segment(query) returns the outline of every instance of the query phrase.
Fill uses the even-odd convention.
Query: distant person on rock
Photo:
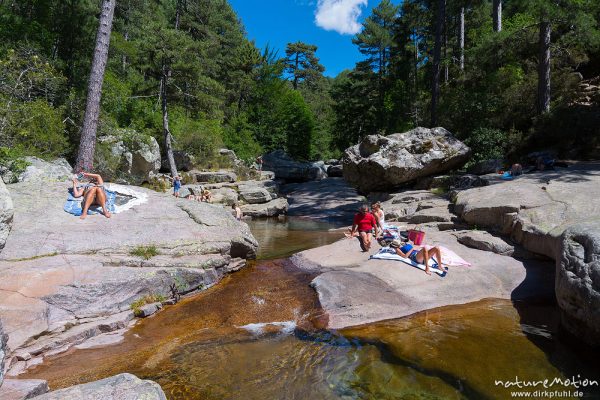
[[[204,201],[205,201],[209,203],[212,201],[212,194],[209,190],[205,189],[202,191],[201,200]]]
[[[257,167],[259,172],[262,172],[263,163],[263,159],[262,156],[259,155],[256,159]]]
[[[168,177],[168,179],[172,182],[173,188],[173,196],[176,196],[174,197],[178,198],[180,197],[181,181],[181,177],[177,175],[173,178]]]
[[[436,246],[428,248],[425,247],[417,250],[412,244],[407,242],[403,243],[402,241],[396,239],[391,242],[390,247],[394,248],[397,254],[404,258],[408,258],[418,264],[425,264],[425,274],[431,275],[429,264],[431,259],[437,264],[433,265],[443,271],[441,253],[440,248]]]
[[[360,208],[358,213],[354,215],[353,224],[350,233],[350,237],[355,236],[355,233],[358,231],[360,246],[363,252],[369,251],[372,243],[373,233],[377,236],[378,229],[376,217],[371,213],[370,213],[367,205],[360,206]]]
[[[236,220],[241,221],[243,217],[243,214],[241,209],[237,203],[233,203],[232,206],[233,211],[234,209]]]
[[[107,201],[106,194],[104,190],[104,183],[102,178],[99,174],[84,173],[82,172],[72,179],[73,185],[73,198],[83,197],[82,206],[82,213],[80,217],[82,220],[86,218],[89,209],[91,205],[100,205],[106,218],[110,218],[111,214],[108,210],[106,203]],[[80,187],[79,183],[79,179],[85,178],[89,178],[89,182]]]

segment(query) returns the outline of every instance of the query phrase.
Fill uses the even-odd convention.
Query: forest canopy
[[[222,146],[232,149],[243,159],[252,160],[259,154],[281,148],[297,159],[323,159],[340,156],[344,149],[370,134],[389,134],[420,126],[443,126],[473,147],[475,159],[516,156],[530,150],[557,145],[567,157],[596,157],[600,138],[599,93],[586,93],[587,82],[598,84],[600,73],[600,2],[589,0],[486,1],[405,0],[398,4],[382,0],[364,21],[362,31],[351,38],[364,59],[334,78],[326,77],[314,43],[291,42],[281,54],[269,48],[260,49],[248,39],[241,21],[226,0],[121,0],[116,3],[107,68],[104,76],[98,136],[111,136],[127,130],[154,137],[162,144],[161,90],[168,72],[164,96],[168,99],[170,126],[174,148],[190,152],[201,162],[214,158]],[[98,0],[0,1],[0,162],[29,154],[49,159],[61,156],[74,160],[79,142],[100,9]]]

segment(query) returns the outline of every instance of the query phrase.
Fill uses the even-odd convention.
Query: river
[[[59,355],[47,357],[44,363],[30,370],[20,377],[46,379],[54,389],[99,379],[122,372],[131,372],[142,378],[157,381],[170,399],[507,399],[515,388],[507,389],[497,382],[536,381],[547,379],[577,377],[600,380],[597,354],[559,340],[558,313],[554,303],[546,299],[521,303],[491,299],[465,305],[440,308],[404,318],[336,331],[325,331],[326,320],[315,293],[309,286],[312,276],[296,269],[286,258],[295,252],[330,243],[343,237],[341,232],[328,230],[333,226],[289,218],[286,222],[271,220],[251,222],[250,227],[260,244],[258,260],[209,289],[136,324],[119,344],[95,349],[72,349]],[[588,398],[600,398],[600,391],[596,388],[582,390]],[[564,389],[557,385],[549,390]]]

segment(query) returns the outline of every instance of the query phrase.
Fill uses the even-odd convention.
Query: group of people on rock
[[[186,197],[186,199],[191,200],[195,200],[201,202],[206,202],[210,203],[212,200],[212,193],[208,190],[200,186],[200,193],[196,194],[189,193]],[[181,184],[181,177],[177,175],[173,178],[167,177],[172,183],[173,189],[173,196],[177,198],[181,197],[180,196]]]
[[[378,238],[383,232],[385,228],[385,214],[379,202],[372,203],[371,209],[366,205],[362,205],[354,216],[353,223],[347,234],[348,238],[357,236],[363,252],[368,252],[371,248],[373,240]],[[390,243],[390,247],[394,249],[397,255],[407,258],[416,263],[425,265],[425,272],[430,275],[430,263],[436,264],[441,270],[442,266],[442,259],[440,247],[435,246],[431,247],[427,246],[419,247],[416,246],[408,240],[404,241],[396,239]]]

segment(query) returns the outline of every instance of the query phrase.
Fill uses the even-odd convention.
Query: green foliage
[[[159,253],[155,245],[150,245],[148,246],[139,246],[133,249],[129,252],[129,254],[135,256],[140,257],[146,260],[158,255]]]

